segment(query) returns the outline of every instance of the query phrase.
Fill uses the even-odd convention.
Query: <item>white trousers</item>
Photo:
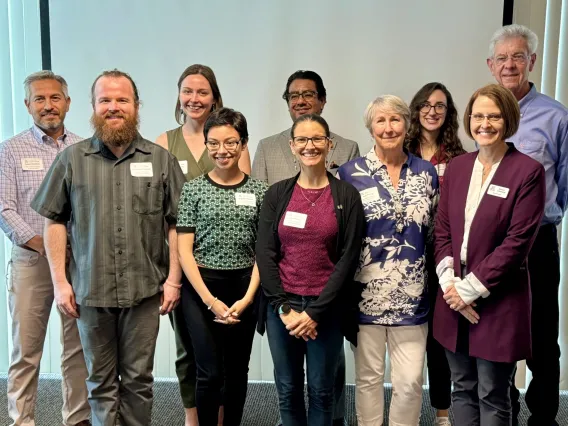
[[[379,325],[361,325],[358,335],[358,347],[353,347],[355,362],[356,384],[356,406],[358,426],[382,426],[384,414],[384,388],[385,356],[387,346],[391,364],[391,376],[393,391],[389,415],[389,426],[417,426],[419,422],[422,400],[423,371],[425,356],[428,325],[424,324],[417,326],[388,327]]]

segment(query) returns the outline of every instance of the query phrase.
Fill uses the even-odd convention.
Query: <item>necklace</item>
[[[329,186],[329,185],[326,186],[318,197],[315,201],[310,200],[304,193],[302,187],[298,185],[300,189],[301,193],[306,200],[310,203],[312,207],[316,206],[316,204],[323,195]]]

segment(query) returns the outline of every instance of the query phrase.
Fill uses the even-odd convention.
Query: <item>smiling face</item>
[[[34,80],[30,85],[30,98],[25,100],[25,104],[36,125],[47,134],[51,135],[59,132],[63,132],[63,125],[66,114],[68,112],[71,100],[65,96],[61,83],[54,79]]]
[[[480,147],[489,147],[500,143],[504,143],[503,138],[505,124],[500,109],[492,99],[486,96],[480,96],[473,102],[470,123],[470,127],[472,135],[474,139]],[[499,118],[498,121],[494,119]]]
[[[533,70],[536,59],[536,54],[530,55],[529,49],[526,40],[521,37],[515,37],[502,40],[495,45],[493,58],[486,59],[488,66],[492,74],[500,85],[510,90],[519,101],[530,90],[529,79],[529,73]]]
[[[326,132],[323,126],[315,121],[308,120],[298,123],[294,130],[294,138],[290,143],[292,153],[300,164],[305,167],[321,167],[325,168],[325,160],[331,146],[331,142],[327,137]],[[313,139],[308,140],[305,144],[294,142],[294,139],[303,138],[319,138],[323,141],[320,145],[317,141],[315,145]],[[324,142],[323,138],[326,138]]]
[[[207,141],[212,143],[207,145],[208,153],[209,158],[214,162],[216,168],[225,170],[229,170],[234,168],[238,168],[238,164],[243,148],[243,143],[240,141],[241,137],[235,128],[229,125],[212,127],[207,134]],[[230,145],[235,143],[233,142],[237,142],[233,149],[228,149],[225,144]],[[216,145],[215,149],[211,149],[211,145]]]
[[[447,110],[447,96],[440,90],[434,90],[426,102],[422,106],[419,112],[419,118],[421,127],[428,132],[436,132],[441,128],[445,121]]]
[[[188,76],[182,81],[179,95],[179,99],[182,110],[187,119],[202,121],[207,119],[213,108],[215,101],[211,87],[207,79],[202,74],[193,74]]]
[[[384,151],[403,150],[403,145],[406,134],[405,122],[402,116],[392,111],[379,109],[375,112],[371,126],[371,134],[375,141],[376,146],[379,150]]]
[[[292,81],[288,89],[288,96],[302,94],[306,93],[307,100],[304,96],[300,96],[295,100],[288,100],[289,113],[293,121],[302,115],[313,113],[314,114],[320,115],[325,104],[325,99],[321,100],[318,97],[316,84],[313,80],[303,79],[297,79]]]

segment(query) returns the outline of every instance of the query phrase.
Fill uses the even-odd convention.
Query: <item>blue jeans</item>
[[[341,349],[344,341],[337,318],[331,317],[317,326],[317,338],[307,342],[290,335],[278,314],[274,312],[273,307],[269,304],[266,324],[268,340],[274,365],[275,379],[279,400],[280,413],[283,426],[331,426],[333,421],[334,382]],[[307,297],[297,296],[289,298],[292,309],[301,312],[318,297]],[[304,401],[304,358],[306,362],[309,406],[307,416]]]

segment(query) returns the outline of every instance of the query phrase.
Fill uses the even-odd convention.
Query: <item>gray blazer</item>
[[[267,181],[270,186],[279,181],[293,177],[300,171],[299,165],[296,163],[289,144],[291,128],[278,134],[262,139],[258,144],[254,158],[252,169],[252,177]],[[355,158],[360,157],[358,144],[354,141],[343,138],[337,134],[331,133],[331,138],[333,142],[333,146],[327,157],[327,168],[334,176],[339,166]]]

